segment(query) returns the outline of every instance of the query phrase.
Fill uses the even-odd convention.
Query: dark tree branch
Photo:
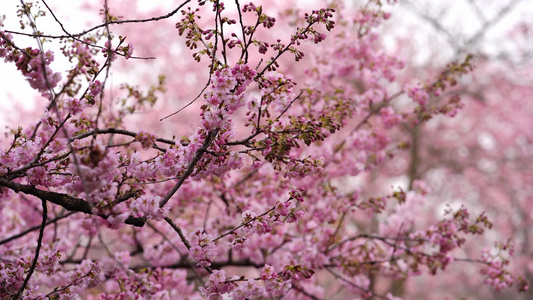
[[[233,261],[219,261],[211,262],[211,267],[215,269],[219,269],[225,267],[232,267],[230,266],[239,267],[251,267],[259,269],[264,267],[266,264],[259,264],[255,263],[248,259],[243,260]],[[161,267],[161,266],[156,267],[148,265],[140,265],[130,268],[133,270],[149,269],[154,268],[184,269],[190,269],[191,265],[186,259],[182,259],[181,261],[174,264]],[[82,261],[70,261],[67,263],[79,263]]]
[[[35,186],[16,183],[8,180],[4,178],[0,178],[0,185],[9,188],[17,193],[22,192],[29,195],[32,195],[42,200],[48,201],[61,206],[70,211],[77,212],[82,212],[87,214],[94,215],[91,210],[92,206],[86,201],[80,198],[76,198],[72,196],[65,194],[37,189]],[[124,223],[140,227],[144,226],[146,219],[141,217],[134,217],[130,215],[125,221]],[[129,191],[121,197],[115,200],[118,203],[124,201],[137,195],[137,191]],[[110,216],[102,215],[97,216],[107,219]]]
[[[44,234],[44,230],[46,226],[47,214],[48,213],[46,200],[42,200],[42,210],[43,208],[42,214],[43,218],[42,223],[40,227],[39,235],[37,243],[37,247],[36,249],[35,256],[25,279],[22,286],[17,293],[12,298],[12,299],[16,299],[20,298],[30,279],[35,270],[39,256],[41,247],[42,245],[42,241]]]
[[[170,218],[166,217],[165,216],[165,221],[177,232],[185,246],[186,246],[188,250],[192,247],[191,246],[189,242],[185,236],[182,231]]]

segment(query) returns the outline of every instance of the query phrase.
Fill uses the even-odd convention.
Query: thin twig
[[[5,239],[1,241],[0,240],[0,245],[7,243],[14,240],[22,237],[31,232],[40,228],[41,228],[41,224],[30,228],[24,231]],[[68,217],[78,212],[70,212],[65,215],[56,218],[51,220],[47,221],[46,225],[47,225],[58,222],[60,220]]]
[[[292,285],[292,289],[314,300],[319,300],[321,299],[316,296],[311,294],[306,291],[301,287],[294,284]]]

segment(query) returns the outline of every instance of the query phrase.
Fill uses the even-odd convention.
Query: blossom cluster
[[[119,164],[118,157],[110,151],[106,150],[104,145],[96,144],[91,148],[86,150],[84,154],[79,158],[79,162],[73,160],[69,166],[70,171],[76,175],[75,179],[65,187],[66,190],[80,197],[82,197],[94,205],[105,207],[107,202],[114,198],[117,191],[117,184],[114,179],[120,175],[117,168]]]
[[[0,32],[0,58],[3,58],[7,62],[13,62],[29,83],[32,88],[44,93],[57,86],[57,85],[61,79],[61,73],[57,72],[53,72],[49,65],[54,61],[54,56],[53,52],[49,50],[44,53],[38,49],[34,49],[30,47],[23,49],[19,49],[15,47],[12,41],[12,35],[4,32]]]
[[[197,266],[204,268],[210,266],[212,262],[217,255],[215,246],[212,235],[205,233],[203,229],[199,228],[190,233],[189,242],[191,243],[191,247],[189,250],[190,256],[197,262]]]
[[[242,300],[261,297],[265,295],[280,296],[286,294],[291,287],[290,279],[282,279],[283,276],[290,277],[288,274],[292,272],[292,276],[297,276],[302,268],[297,271],[293,270],[297,268],[287,267],[282,273],[276,273],[271,265],[265,265],[262,270],[259,278],[255,279],[243,280],[237,276],[227,279],[225,270],[216,270],[209,276],[209,280],[201,290],[203,296],[210,299],[222,299],[225,294],[234,299]],[[305,270],[304,273],[309,271]]]

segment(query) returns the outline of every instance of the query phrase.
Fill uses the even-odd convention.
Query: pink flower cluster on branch
[[[12,41],[13,38],[11,34],[0,31],[0,58],[3,58],[5,62],[13,62],[29,83],[32,88],[44,93],[56,87],[61,79],[61,73],[53,71],[49,66],[54,60],[54,55],[52,51],[43,52],[38,49],[29,48],[21,49],[15,46]]]

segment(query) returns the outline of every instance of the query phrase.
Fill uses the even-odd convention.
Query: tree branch
[[[47,191],[38,189],[34,186],[21,184],[10,181],[4,178],[0,178],[0,185],[11,189],[16,192],[22,192],[29,195],[32,195],[42,200],[48,201],[61,206],[70,211],[81,212],[92,215],[91,205],[83,199],[74,197],[67,194]],[[140,227],[144,226],[146,219],[141,217],[134,217],[130,215],[125,221],[124,223]],[[121,197],[115,200],[118,203],[124,201],[135,196],[138,192],[134,191],[129,191]],[[106,219],[110,216],[104,215],[97,215],[100,217]]]
[[[42,200],[42,210],[43,208],[42,214],[43,218],[42,223],[40,227],[39,235],[37,243],[37,247],[36,249],[35,256],[29,269],[26,277],[21,288],[19,290],[12,298],[13,299],[18,299],[24,291],[31,277],[35,270],[39,256],[42,244],[42,240],[44,235],[44,230],[46,226],[47,214],[48,213],[46,200]]]
[[[179,180],[165,196],[161,200],[159,205],[162,209],[165,205],[170,199],[174,195],[184,182],[192,173],[196,165],[206,151],[216,133],[209,131],[202,146],[200,147],[189,164],[186,170]]]

